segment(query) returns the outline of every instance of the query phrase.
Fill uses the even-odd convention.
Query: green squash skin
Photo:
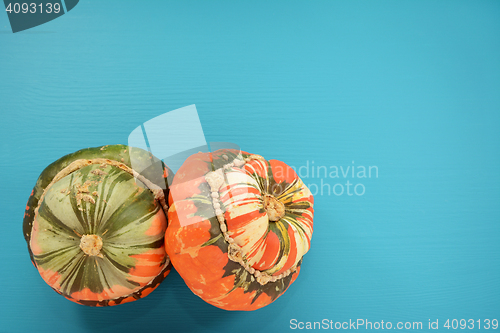
[[[23,235],[27,243],[31,261],[36,268],[36,266],[30,246],[31,235],[35,214],[34,212],[45,189],[59,172],[73,162],[80,159],[91,159],[100,158],[112,160],[123,163],[132,169],[129,153],[130,146],[120,145],[109,145],[83,149],[64,156],[47,166],[40,175],[29,197],[24,215],[23,224]],[[170,184],[173,178],[173,172],[161,161],[148,152],[138,148],[133,148],[135,159],[135,165],[148,166],[154,163],[156,168],[147,168],[140,174],[153,183],[162,187],[166,198],[168,198],[168,184]],[[166,277],[171,268],[171,263],[163,272],[154,279],[151,284],[143,288],[143,290],[147,289],[154,288]],[[97,306],[104,306],[108,305],[109,300],[99,302],[91,301],[73,301],[84,305]],[[130,296],[137,299],[141,297],[142,289]],[[158,163],[159,163],[164,171],[163,175],[158,173]],[[115,304],[120,304],[120,300],[116,300]]]

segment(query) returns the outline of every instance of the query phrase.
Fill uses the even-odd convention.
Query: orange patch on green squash
[[[156,214],[151,222],[151,226],[146,230],[145,235],[152,236],[154,236],[164,232],[166,228],[167,223],[166,218],[164,212],[160,209]]]
[[[121,296],[125,296],[133,292],[132,290],[123,286],[119,285],[114,285],[109,289],[105,289],[100,293],[92,292],[89,288],[85,288],[79,291],[74,292],[70,295],[73,299],[78,300],[103,301],[102,300],[121,297]]]
[[[49,270],[45,270],[41,267],[37,268],[41,276],[49,286],[56,289],[60,288],[59,280],[61,276],[58,272],[56,272]]]

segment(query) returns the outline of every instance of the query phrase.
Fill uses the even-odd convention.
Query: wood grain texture
[[[4,177],[0,193],[0,217],[3,227],[0,255],[4,266],[0,279],[5,294],[0,302],[0,332],[51,332],[55,321],[68,332],[162,330],[193,332],[287,330],[292,317],[300,321],[367,319],[375,321],[423,321],[451,318],[492,318],[500,314],[499,294],[500,182],[498,145],[500,141],[500,61],[500,6],[498,2],[351,2],[240,3],[81,1],[69,14],[24,33],[10,34],[6,15],[0,14],[0,137],[0,169]],[[22,213],[37,176],[51,161],[80,148],[126,142],[130,132],[142,123],[165,112],[195,103],[208,141],[233,141],[244,149],[297,167],[308,166],[378,166],[379,178],[303,177],[307,185],[362,183],[366,189],[364,195],[315,195],[315,229],[310,251],[305,255],[300,277],[278,301],[254,313],[228,313],[206,304],[189,291],[174,271],[155,292],[143,300],[110,309],[88,309],[66,301],[45,285],[32,266],[21,233]]]

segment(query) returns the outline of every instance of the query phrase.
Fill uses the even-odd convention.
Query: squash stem
[[[285,207],[283,203],[278,200],[273,196],[268,194],[267,193],[264,197],[264,207],[268,215],[269,219],[269,221],[275,222],[280,220],[285,214]]]
[[[96,256],[101,258],[104,256],[100,253],[101,247],[102,249],[103,243],[101,237],[91,234],[93,235],[83,235],[80,242],[80,247],[84,253],[90,256]]]

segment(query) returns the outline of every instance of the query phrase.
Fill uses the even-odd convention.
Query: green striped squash
[[[139,174],[132,169],[128,147],[123,145],[113,145],[81,150],[60,159],[48,166],[41,174],[28,201],[23,223],[23,230],[33,264],[47,284],[57,292],[76,303],[92,306],[107,306],[125,303],[144,297],[154,290],[170,271],[171,265],[164,246],[164,237],[167,224],[165,197],[168,193],[168,179],[172,177],[171,171],[158,160],[145,151],[134,148],[134,166],[155,164],[161,168],[150,168]]]

